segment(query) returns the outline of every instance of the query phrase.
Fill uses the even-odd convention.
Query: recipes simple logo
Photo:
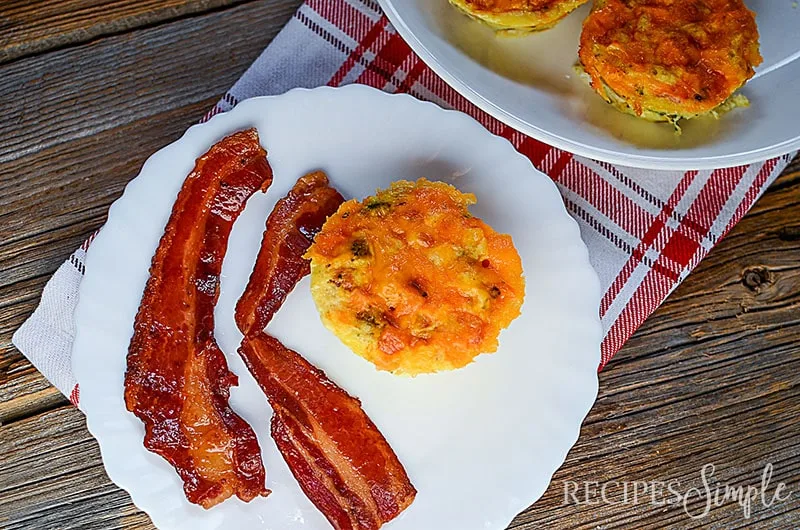
[[[712,508],[728,503],[737,503],[741,507],[744,519],[749,519],[754,506],[760,505],[767,508],[790,499],[792,493],[784,482],[772,482],[773,466],[770,462],[764,467],[759,484],[734,486],[720,482],[714,478],[716,467],[710,463],[704,465],[700,471],[700,486],[682,487],[680,481],[676,479],[668,481],[611,481],[607,482],[589,481],[581,482],[563,481],[563,504],[594,505],[606,504],[610,505],[623,504],[634,505],[647,503],[653,506],[680,506],[691,519],[702,519],[709,515]]]

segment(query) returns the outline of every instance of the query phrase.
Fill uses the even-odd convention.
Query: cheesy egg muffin
[[[710,114],[716,116],[735,107],[749,105],[744,96],[734,94],[754,73],[754,67],[762,62],[759,50],[759,37],[754,15],[741,0],[596,0],[593,10],[584,22],[579,51],[580,62],[594,90],[617,109],[651,121],[666,121],[677,125],[677,121]]]
[[[471,17],[487,24],[494,29],[516,32],[523,32],[538,31],[550,28],[572,11],[589,0],[450,0],[451,3]]]
[[[474,195],[462,193],[451,185],[421,179],[416,182],[400,181],[362,201],[353,200],[343,203],[335,214],[328,219],[305,256],[311,260],[311,292],[324,324],[357,354],[375,364],[378,369],[409,375],[455,369],[468,365],[477,355],[497,350],[499,332],[519,315],[524,295],[521,259],[509,235],[499,234],[484,222],[468,213],[467,206],[476,202]]]

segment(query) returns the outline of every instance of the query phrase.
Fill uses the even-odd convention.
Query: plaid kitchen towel
[[[254,96],[280,94],[292,88],[361,83],[390,92],[403,92],[470,114],[491,131],[506,138],[557,184],[569,212],[577,221],[604,290],[600,311],[605,332],[600,369],[604,366],[645,319],[657,308],[729,229],[736,224],[792,158],[793,154],[751,165],[708,171],[659,171],[624,168],[580,157],[543,144],[504,125],[470,104],[430,70],[411,50],[383,15],[375,0],[309,0],[300,8],[286,27],[204,119],[229,110],[240,101]],[[74,307],[84,268],[84,257],[91,240],[87,240],[57,271],[45,288],[38,308],[13,337],[13,342],[53,384],[78,405],[80,394],[70,367]]]

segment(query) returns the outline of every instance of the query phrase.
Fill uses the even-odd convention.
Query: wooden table
[[[11,344],[11,334],[35,308],[46,280],[87,235],[103,224],[107,210],[150,153],[173,141],[202,116],[245,70],[293,14],[300,0],[68,0],[63,2],[4,0],[0,12],[0,302],[0,528],[152,528],[151,523],[105,475],[95,442],[86,430],[83,417],[30,364]],[[795,161],[752,210],[633,337],[600,376],[600,394],[576,445],[543,498],[514,521],[512,528],[800,528],[800,202],[800,161]],[[700,472],[705,463],[717,466],[714,477],[733,486],[758,485],[766,463],[774,466],[768,500],[781,480],[792,496],[767,508],[755,500],[749,521],[735,501],[712,507],[704,519],[691,519],[680,505],[658,506],[643,498],[641,485],[629,484],[628,503],[624,504],[624,482],[680,481],[679,491],[701,485]],[[703,512],[705,500],[694,496],[688,506],[694,515]],[[575,500],[596,502],[605,482],[607,503],[589,505]],[[635,505],[631,495],[637,486],[640,492]]]

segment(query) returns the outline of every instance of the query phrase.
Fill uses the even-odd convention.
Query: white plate
[[[568,216],[554,185],[504,140],[490,134],[469,117],[400,95],[389,95],[363,86],[338,89],[294,90],[282,96],[252,99],[202,125],[191,127],[181,139],[153,155],[110,210],[109,219],[89,251],[77,309],[73,367],[81,388],[81,402],[90,432],[98,439],[108,474],[160,528],[217,528],[322,529],[330,526],[299,489],[268,433],[268,403],[236,353],[240,338],[233,319],[234,305],[245,285],[256,256],[266,216],[301,174],[322,167],[346,197],[363,197],[399,178],[427,177],[451,182],[480,199],[473,212],[502,232],[511,233],[520,252],[527,279],[527,295],[522,314],[501,336],[498,353],[482,356],[466,369],[410,379],[379,372],[345,347],[323,327],[310,297],[308,279],[301,282],[270,324],[270,331],[328,373],[332,379],[358,398],[398,454],[419,493],[413,505],[389,526],[393,529],[499,529],[540,496],[577,437],[581,423],[596,398],[601,330],[598,318],[600,288],[575,222]],[[234,228],[222,271],[221,295],[216,310],[216,335],[232,370],[240,376],[240,386],[232,390],[232,405],[254,428],[261,444],[271,496],[246,504],[232,498],[207,512],[186,502],[176,473],[165,461],[143,449],[143,425],[123,407],[123,377],[132,324],[148,274],[148,266],[164,228],[176,194],[195,159],[226,134],[251,126],[257,127],[276,176],[268,193],[253,196]]]
[[[580,155],[622,165],[660,169],[707,169],[748,163],[787,153],[800,147],[800,106],[797,102],[800,86],[800,10],[792,0],[746,0],[748,6],[756,12],[764,62],[742,92],[751,100],[751,108],[735,110],[719,120],[708,119],[683,122],[683,136],[677,137],[669,124],[654,124],[620,113],[608,105],[574,74],[581,25],[590,8],[587,3],[551,30],[518,38],[497,37],[492,30],[458,12],[444,0],[378,0],[391,22],[419,56],[443,79],[474,104],[503,122],[546,143]]]

